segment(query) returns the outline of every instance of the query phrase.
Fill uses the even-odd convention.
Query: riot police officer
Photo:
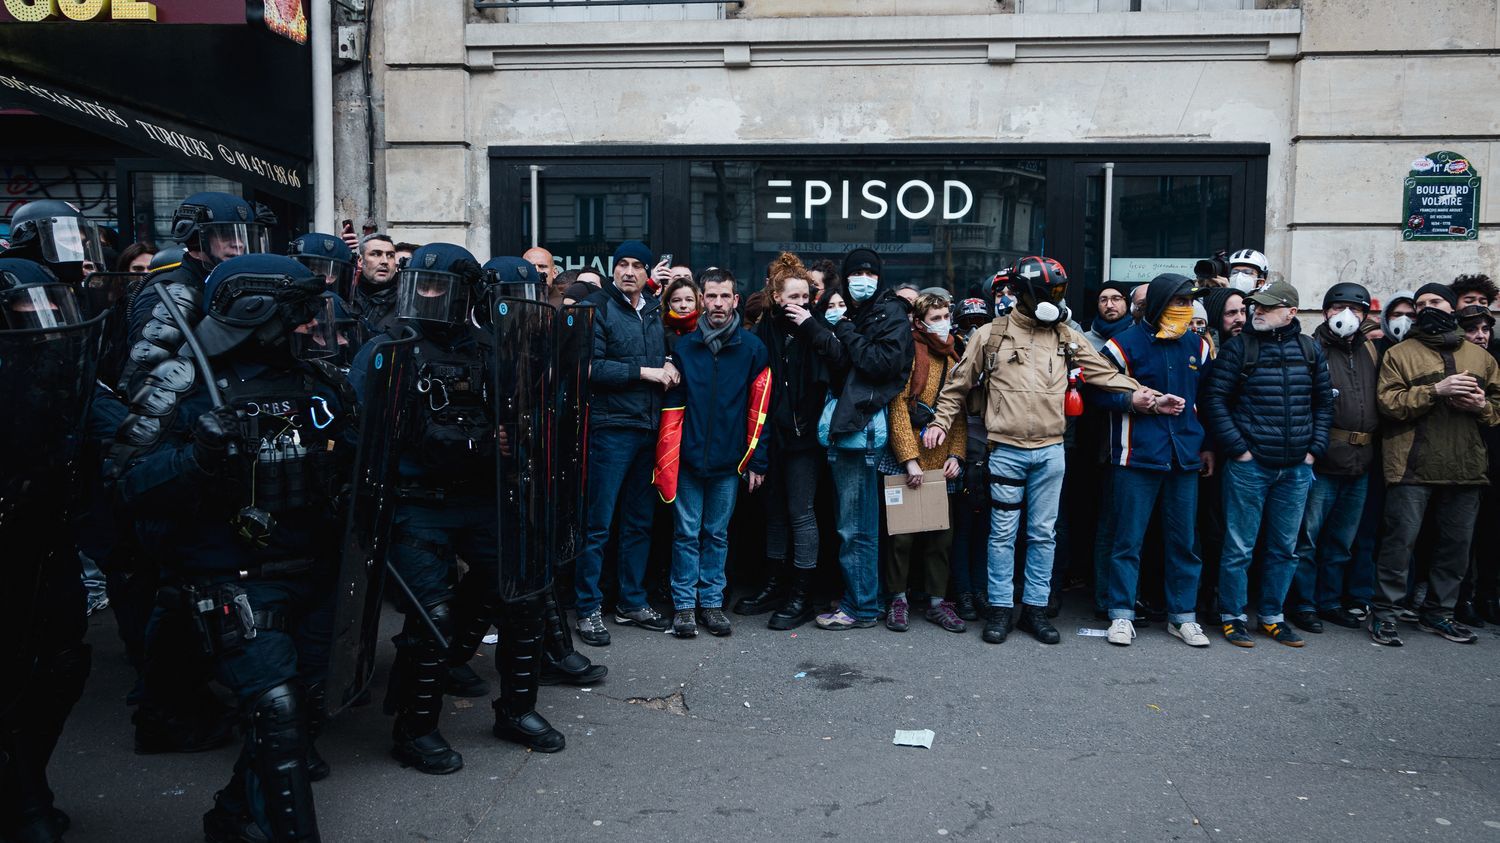
[[[210,841],[254,838],[251,821],[273,840],[315,840],[318,836],[310,783],[327,769],[310,749],[306,724],[326,670],[332,617],[332,573],[337,569],[339,514],[333,509],[352,467],[353,390],[340,372],[321,361],[305,362],[299,350],[328,346],[325,281],[291,258],[256,254],[231,258],[212,269],[204,286],[205,316],[195,329],[205,360],[195,362],[176,356],[158,362],[145,378],[117,435],[114,453],[120,499],[134,516],[152,554],[166,563],[163,597],[186,613],[221,682],[235,694],[247,738],[233,776],[203,820]]]
[[[69,712],[81,695],[91,664],[80,563],[70,529],[78,477],[78,448],[92,392],[102,316],[85,321],[76,297],[76,285],[63,283],[44,266],[22,259],[0,257],[0,398],[6,409],[0,420],[0,438],[25,445],[11,449],[0,477],[0,546],[5,548],[6,585],[0,592],[0,670],[0,836],[7,840],[58,841],[70,822],[55,805],[45,772]]]
[[[355,264],[353,253],[343,239],[333,235],[313,232],[302,235],[292,241],[287,254],[309,268],[315,274],[325,279],[326,294],[334,297],[335,331],[339,346],[329,350],[329,359],[347,371],[354,355],[369,337],[359,320],[355,318],[349,304],[352,295]]]
[[[500,408],[493,394],[497,372],[493,339],[474,320],[470,310],[480,298],[480,267],[468,250],[454,244],[436,243],[420,247],[397,276],[397,311],[401,324],[416,335],[409,359],[414,375],[391,404],[395,413],[411,421],[396,433],[399,453],[390,565],[411,595],[399,601],[407,622],[396,640],[397,654],[386,702],[387,713],[395,713],[392,755],[402,764],[430,774],[450,774],[462,768],[462,759],[437,729],[454,630],[491,622],[501,563],[501,534],[496,465],[501,449],[519,445],[499,440]],[[496,735],[548,752],[563,749],[563,737],[534,711],[535,682],[528,711],[497,705]],[[372,373],[381,367],[390,336],[372,338],[355,359],[352,378],[371,412],[383,402],[372,397]],[[463,619],[456,615],[453,565],[457,556],[467,563]],[[529,636],[527,647],[540,646],[539,633]]]
[[[97,227],[72,205],[61,200],[36,200],[21,206],[10,219],[11,232],[8,247],[0,257],[22,259],[45,265],[57,279],[67,284],[78,284],[88,274],[105,269],[102,237]]]

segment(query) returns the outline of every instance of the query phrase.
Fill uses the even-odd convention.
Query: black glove
[[[194,424],[192,434],[194,460],[203,471],[213,474],[219,474],[224,470],[229,459],[231,446],[236,446],[239,452],[243,453],[243,430],[236,411],[232,408],[222,407],[200,415]]]

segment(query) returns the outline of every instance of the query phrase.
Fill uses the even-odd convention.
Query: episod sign
[[[896,185],[875,178],[856,186],[847,179],[837,182],[837,202],[835,206],[835,185],[828,181],[812,179],[803,180],[801,191],[794,190],[794,181],[789,179],[768,179],[765,186],[772,191],[772,204],[792,206],[805,219],[812,219],[815,208],[827,206],[830,217],[837,211],[838,218],[848,220],[853,212],[868,220],[878,220],[888,217],[893,211],[910,220],[920,220],[940,209],[943,220],[957,220],[966,215],[973,206],[973,192],[963,181],[944,179],[938,187],[918,178]],[[765,215],[767,220],[791,220],[794,210],[768,210]]]
[[[1450,151],[1438,151],[1412,161],[1410,172],[1404,180],[1404,216],[1403,239],[1424,241],[1439,240],[1476,240],[1478,235],[1477,229],[1481,179],[1466,156]]]

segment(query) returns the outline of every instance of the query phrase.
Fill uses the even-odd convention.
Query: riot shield
[[[496,463],[499,530],[499,596],[508,602],[535,595],[550,585],[552,570],[550,549],[550,499],[553,493],[551,424],[554,418],[553,380],[557,310],[545,302],[501,297],[489,299],[492,344],[491,401],[497,425]]]
[[[415,371],[413,351],[419,337],[413,332],[400,339],[380,342],[368,361],[351,497],[342,544],[335,598],[335,616],[325,700],[326,713],[332,717],[349,706],[365,689],[373,674],[384,580],[394,511],[398,439],[409,424]]]
[[[25,677],[41,643],[33,638],[45,626],[35,618],[37,589],[48,565],[70,565],[73,577],[82,574],[70,532],[74,504],[82,498],[78,485],[81,478],[80,452],[92,396],[105,313],[81,324],[36,329],[0,330],[0,399],[5,405],[0,417],[0,440],[10,445],[0,476],[0,543],[5,584],[0,599],[0,634],[7,643],[2,667],[8,677]],[[0,697],[0,712],[9,707],[24,682],[8,680]]]
[[[581,551],[585,533],[587,429],[589,396],[588,385],[593,343],[593,321],[595,308],[587,303],[562,307],[557,326],[557,361],[554,368],[556,382],[555,397],[553,492],[549,497],[552,507],[550,542],[554,566],[562,566],[574,560]]]

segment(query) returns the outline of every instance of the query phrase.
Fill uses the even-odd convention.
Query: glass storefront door
[[[532,184],[530,163],[507,164],[500,188],[502,200],[492,207],[500,242],[494,253],[518,255],[536,242],[550,250],[562,270],[590,268],[607,275],[609,258],[616,246],[624,240],[639,239],[657,248],[662,225],[662,164],[606,166],[541,163],[536,180],[539,211],[537,238],[532,237]]]

